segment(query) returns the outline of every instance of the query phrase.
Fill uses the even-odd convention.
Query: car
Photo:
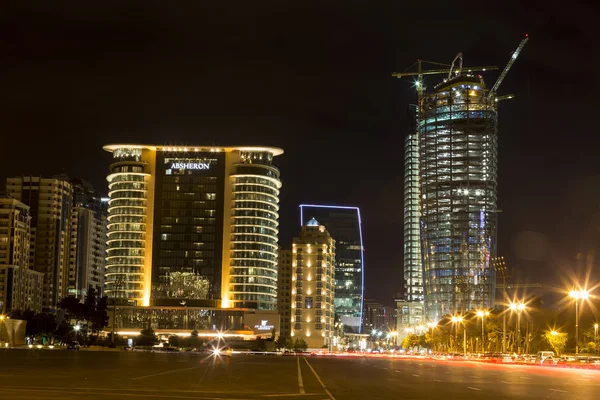
[[[67,350],[80,350],[80,343],[77,341],[72,341],[67,344]]]
[[[555,353],[552,351],[541,351],[539,352],[538,352],[535,359],[535,363],[541,365],[548,364],[552,364],[556,365],[558,362],[558,358],[556,358]]]

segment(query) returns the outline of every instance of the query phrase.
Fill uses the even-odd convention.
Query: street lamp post
[[[485,351],[485,340],[484,325],[484,321],[486,316],[489,316],[489,311],[485,310],[487,311],[479,310],[481,311],[477,311],[477,316],[481,318],[481,345],[482,353],[486,352]]]
[[[437,325],[437,323],[435,322],[430,322],[426,324],[431,330],[431,337],[432,345],[432,349],[433,351],[434,343],[434,330]]]
[[[576,346],[575,351],[576,349],[576,354],[579,354],[579,310],[578,306],[579,304],[579,299],[587,299],[589,294],[588,290],[572,290],[569,294],[569,296],[575,299],[575,332]]]
[[[596,323],[594,325],[594,337],[595,349],[596,355],[598,352],[598,341],[597,339],[598,335],[598,331],[599,325],[600,324]]]
[[[111,342],[114,348],[115,342],[115,333],[116,311],[116,292],[119,291],[124,282],[124,280],[123,276],[118,276],[114,284],[113,296],[113,312],[112,325]]]
[[[455,342],[457,345],[458,337],[458,324],[461,323],[463,324],[463,354],[466,355],[466,329],[463,322],[464,320],[462,316],[454,316],[450,319],[455,325]]]
[[[521,328],[520,319],[521,313],[526,307],[524,303],[520,302],[518,303],[511,303],[510,305],[510,309],[517,312],[517,354],[520,354],[521,349],[520,344],[521,346]]]

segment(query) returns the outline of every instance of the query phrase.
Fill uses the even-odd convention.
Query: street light
[[[458,323],[462,323],[464,320],[462,316],[453,316],[451,319],[452,322],[455,323],[455,342],[457,342],[458,330]],[[463,352],[465,356],[466,354],[466,329],[464,325],[463,323],[463,326]]]
[[[115,334],[116,312],[116,303],[117,299],[116,292],[120,290],[123,285],[125,281],[124,277],[121,275],[119,275],[113,284],[114,288],[112,292],[111,293],[113,300],[113,309],[112,324],[111,343],[114,348],[115,345]]]
[[[520,319],[521,313],[526,307],[524,303],[520,302],[518,303],[510,303],[509,308],[513,311],[517,311],[517,354],[520,354],[520,346],[521,336],[520,327],[521,329],[520,323]]]
[[[427,325],[428,328],[431,329],[431,335],[432,347],[433,349],[434,339],[434,330],[436,326],[437,328],[437,322],[428,322]]]
[[[481,326],[481,336],[482,342],[481,340],[482,349],[482,353],[486,352],[485,351],[485,345],[484,347],[485,342],[484,325],[484,321],[486,316],[489,316],[490,312],[486,310],[479,310],[481,311],[477,311],[476,315],[481,318],[482,325]]]
[[[594,325],[594,338],[595,348],[595,352],[598,353],[598,341],[597,339],[598,335],[598,331],[599,325],[600,324],[596,323]]]
[[[576,333],[575,331],[576,341],[576,354],[579,354],[579,315],[578,317],[579,311],[578,306],[579,302],[579,298],[584,300],[589,297],[589,292],[583,289],[581,290],[573,290],[569,292],[569,296],[575,300],[575,325]]]

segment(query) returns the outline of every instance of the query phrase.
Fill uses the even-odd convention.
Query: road
[[[73,352],[61,350],[34,350],[0,350],[0,392],[5,398],[16,399],[190,399],[303,399],[308,400],[395,399],[540,399],[549,400],[600,399],[600,371],[580,370],[533,366],[500,365],[455,361],[442,361],[407,359],[383,359],[360,357],[325,357],[251,356],[234,354],[231,358],[217,358],[208,355],[123,352]]]

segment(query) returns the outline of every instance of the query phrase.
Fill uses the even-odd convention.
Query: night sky
[[[100,148],[105,144],[130,142],[176,145],[266,145],[282,147],[286,154],[275,159],[284,183],[281,198],[281,244],[286,248],[298,231],[298,203],[319,203],[360,206],[363,214],[366,267],[366,296],[389,304],[402,287],[403,139],[409,129],[407,109],[416,97],[410,81],[391,78],[391,72],[402,71],[420,58],[449,64],[459,50],[464,53],[465,66],[496,64],[502,69],[526,32],[532,37],[500,89],[499,94],[515,93],[516,98],[499,104],[499,132],[499,254],[505,256],[513,279],[561,285],[574,268],[586,268],[589,253],[600,259],[600,141],[596,122],[599,61],[596,7],[575,1],[504,1],[494,8],[486,2],[325,1],[321,2],[205,2],[107,1],[92,9],[88,2],[16,2],[0,6],[0,130],[0,177],[27,174],[55,175],[62,172],[87,179],[105,196],[105,178],[111,157]],[[488,87],[494,83],[499,71],[485,74]],[[428,79],[430,88],[438,80]]]

